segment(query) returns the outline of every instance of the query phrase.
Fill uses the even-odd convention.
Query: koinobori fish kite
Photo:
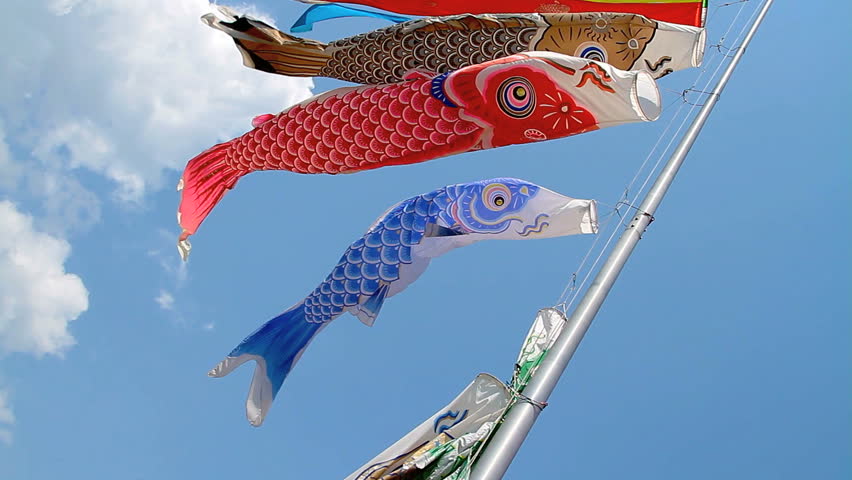
[[[476,14],[485,13],[571,13],[604,12],[636,13],[659,21],[703,27],[707,0],[342,0],[341,3],[358,4],[401,14],[427,16],[441,16],[468,13]],[[318,4],[329,3],[324,0],[298,0],[304,3],[313,3]]]
[[[223,360],[207,374],[213,377],[223,377],[250,359],[257,362],[246,405],[246,414],[252,425],[260,426],[283,382],[310,342],[328,323],[348,311],[371,327],[385,300],[403,290],[420,276],[433,258],[453,249],[488,239],[528,239],[594,233],[598,230],[596,210],[594,201],[569,198],[529,182],[507,177],[448,186],[398,203],[378,219],[363,236],[349,246],[329,275],[303,300],[265,324],[245,339]]]
[[[235,15],[223,7],[220,12],[226,19],[221,21],[212,13],[201,17],[205,23],[230,35],[241,52],[245,65],[263,71],[293,76],[323,76],[364,84],[381,84],[401,81],[406,72],[416,69],[436,73],[441,73],[526,51],[549,51],[604,62],[622,70],[645,70],[658,78],[673,71],[701,65],[706,38],[702,28],[653,21],[639,15],[618,13],[467,15],[418,19],[332,42],[328,44],[291,36],[255,19]]]
[[[184,258],[190,250],[187,240],[226,192],[244,175],[259,170],[286,170],[306,174],[352,172],[392,165],[410,164],[469,151],[554,139],[623,123],[655,120],[660,113],[660,97],[654,79],[646,72],[626,72],[593,61],[546,52],[532,52],[491,61],[433,77],[414,72],[403,82],[378,86],[347,87],[324,93],[276,115],[265,115],[254,119],[255,128],[242,136],[209,149],[188,162],[178,187],[182,194],[177,220],[183,229],[178,244]]]

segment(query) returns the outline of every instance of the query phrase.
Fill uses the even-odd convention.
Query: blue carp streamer
[[[350,312],[368,326],[373,324],[385,300],[403,290],[420,276],[431,259],[452,249],[487,239],[517,239],[551,237],[596,232],[594,202],[566,197],[526,181],[508,177],[447,186],[403,201],[391,208],[374,223],[363,236],[349,246],[331,272],[305,299],[262,326],[239,345],[208,374],[214,377],[225,376],[245,361],[256,360],[257,366],[247,402],[247,417],[255,427],[261,424],[285,378],[311,341],[324,326],[345,312]]]

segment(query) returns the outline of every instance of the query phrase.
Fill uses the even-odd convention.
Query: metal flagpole
[[[524,395],[534,402],[518,402],[510,411],[474,467],[470,480],[498,480],[502,478],[541,411],[535,403],[546,402],[625,264],[647,227],[653,220],[653,216],[710,114],[732,74],[774,0],[766,0],[739,48],[720,78],[717,84],[647,194],[638,210],[580,302],[569,318],[562,333],[540,366],[536,374],[524,390]]]

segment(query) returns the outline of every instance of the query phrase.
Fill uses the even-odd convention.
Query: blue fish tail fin
[[[250,423],[256,427],[262,424],[278,391],[292,368],[299,359],[311,341],[325,324],[321,323],[310,323],[305,319],[304,304],[300,303],[266,323],[246,338],[214,368],[208,372],[208,376],[217,378],[225,376],[247,361],[256,360],[256,366],[246,402],[246,415]]]

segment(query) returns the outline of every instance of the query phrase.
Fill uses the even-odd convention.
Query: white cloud
[[[0,122],[0,188],[13,189],[16,184],[21,172],[21,167],[14,162],[5,139],[5,131],[2,122]]]
[[[6,425],[13,425],[15,421],[14,415],[8,402],[8,394],[5,390],[0,390],[0,442],[9,445],[12,443],[13,437],[11,432],[3,427]]]
[[[164,228],[157,229],[157,243],[160,248],[152,249],[147,252],[148,256],[156,261],[167,275],[172,278],[175,284],[175,288],[179,290],[185,285],[188,278],[188,262],[182,261],[175,247],[175,233]]]
[[[72,11],[72,9],[82,0],[54,0],[48,3],[48,7],[49,11],[55,15],[59,16],[66,15]]]
[[[160,290],[159,295],[154,299],[157,304],[164,310],[170,311],[174,309],[175,304],[175,300],[174,296],[170,293],[164,290]]]
[[[23,352],[38,355],[51,354],[60,355],[76,341],[68,330],[68,324],[88,309],[88,292],[79,276],[65,272],[64,264],[70,252],[70,246],[65,240],[34,230],[31,217],[18,211],[15,205],[8,201],[1,201],[0,206],[0,249],[0,352]]]
[[[243,67],[239,54],[229,37],[202,24],[198,18],[212,9],[207,0],[148,0],[143,2],[104,0],[35,0],[12,3],[4,8],[5,17],[16,19],[0,31],[0,43],[16,46],[4,52],[4,61],[0,63],[0,117],[22,151],[31,152],[46,168],[70,170],[85,169],[103,175],[115,184],[115,197],[126,202],[138,202],[146,192],[175,184],[179,175],[165,171],[180,170],[191,157],[215,143],[250,130],[250,119],[258,114],[276,112],[311,95],[312,81],[262,73]]]
[[[19,185],[26,185],[30,193],[41,201],[44,215],[39,218],[39,225],[51,233],[63,234],[70,230],[86,230],[100,220],[101,202],[95,194],[86,188],[71,174],[58,169],[28,163],[15,161],[7,143],[2,119],[0,119],[0,189],[20,194]]]
[[[98,222],[101,216],[101,203],[97,195],[87,189],[72,175],[58,171],[46,170],[27,176],[27,184],[31,192],[41,199],[44,215],[39,217],[39,225],[49,233],[64,234],[70,230],[86,230]]]
[[[14,424],[15,419],[10,406],[8,404],[8,394],[5,390],[0,390],[0,424]]]

